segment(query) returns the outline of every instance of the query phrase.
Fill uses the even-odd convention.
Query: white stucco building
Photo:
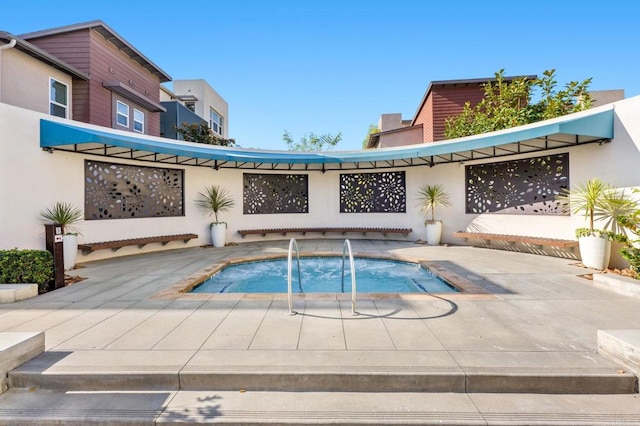
[[[207,185],[218,184],[228,189],[236,200],[235,208],[221,218],[228,223],[227,240],[236,242],[284,237],[277,234],[247,236],[243,239],[236,231],[243,229],[310,227],[400,227],[413,229],[406,239],[424,240],[424,225],[416,204],[416,192],[421,184],[442,183],[452,195],[452,206],[438,210],[438,218],[444,221],[443,242],[465,244],[451,235],[456,231],[472,229],[498,233],[572,239],[575,228],[583,225],[583,217],[552,214],[522,214],[508,208],[492,212],[469,212],[469,188],[467,182],[469,168],[560,155],[567,158],[566,176],[572,184],[599,177],[618,187],[640,187],[640,175],[634,171],[640,161],[640,97],[635,97],[565,117],[489,134],[426,145],[365,151],[318,153],[293,153],[206,146],[154,137],[134,137],[129,133],[71,121],[0,102],[0,162],[1,248],[44,248],[43,228],[39,218],[40,211],[58,201],[69,202],[84,208],[86,219],[80,226],[80,243],[169,234],[195,233],[199,237],[186,243],[150,244],[142,248],[126,247],[117,251],[101,250],[78,258],[78,262],[144,252],[210,244],[208,226],[211,220],[195,208],[194,199]],[[87,185],[87,168],[101,162],[119,167],[130,166],[145,167],[181,177],[179,213],[160,217],[132,216],[128,218],[88,217],[88,212],[104,194]],[[296,212],[251,211],[252,203],[256,196],[265,196],[265,190],[251,192],[244,184],[256,175],[266,182],[265,176],[303,176],[304,209]],[[402,205],[393,212],[348,210],[344,186],[353,176],[384,181],[390,175],[404,194]],[[319,235],[307,234],[293,237],[312,238]]]

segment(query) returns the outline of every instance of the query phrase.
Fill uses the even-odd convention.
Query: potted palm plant
[[[63,226],[63,248],[64,270],[71,270],[75,265],[77,256],[78,246],[77,237],[80,233],[73,225],[83,220],[83,213],[81,209],[76,207],[70,203],[56,202],[53,206],[40,212],[41,218],[47,223],[59,224]]]
[[[443,207],[450,206],[449,195],[446,191],[443,185],[437,184],[427,184],[419,188],[418,195],[419,206],[422,214],[426,218],[425,222],[426,232],[426,240],[428,245],[436,245],[440,244],[442,229],[442,221],[435,220],[435,207]]]
[[[592,178],[584,184],[576,184],[572,190],[567,190],[562,198],[569,202],[571,212],[575,214],[583,213],[588,221],[588,227],[576,228],[576,234],[579,244],[581,259],[584,266],[601,270],[608,268],[611,252],[611,240],[622,231],[616,219],[626,214],[633,209],[635,203],[625,195],[624,191],[618,191],[614,187],[598,178]],[[595,221],[604,221],[604,229],[598,229],[594,227]]]
[[[205,187],[205,191],[197,193],[196,205],[205,213],[209,216],[214,215],[215,221],[210,226],[213,247],[223,247],[225,244],[227,223],[219,221],[218,214],[230,210],[234,205],[234,201],[230,193],[225,189],[217,185],[213,185],[209,187]]]

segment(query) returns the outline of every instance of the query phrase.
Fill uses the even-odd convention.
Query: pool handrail
[[[291,238],[289,246],[288,255],[288,303],[289,315],[296,315],[298,312],[293,311],[292,292],[292,260],[293,248],[295,247],[297,261],[298,277],[299,291],[303,293],[301,281],[300,260],[300,256],[298,247],[297,242],[295,238]]]
[[[351,315],[359,315],[356,311],[356,293],[357,295],[356,285],[355,264],[350,242],[349,239],[345,239],[343,247],[342,260],[342,276],[341,289],[344,294],[344,283],[345,261],[345,253],[348,248],[349,259],[350,263],[351,279],[351,290],[352,294],[351,301]]]

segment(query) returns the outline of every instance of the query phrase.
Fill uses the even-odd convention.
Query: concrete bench
[[[542,248],[544,246],[567,249],[572,249],[578,245],[578,240],[570,240],[541,237],[536,237],[516,235],[484,233],[470,232],[463,232],[454,232],[452,236],[460,238],[481,240],[488,244],[492,241],[499,241],[513,244],[520,243],[527,244]]]
[[[163,246],[172,241],[182,241],[185,243],[192,239],[198,238],[197,234],[189,233],[191,234],[182,234],[147,237],[98,242],[94,243],[87,243],[79,244],[78,247],[82,252],[85,255],[97,250],[108,249],[115,251],[123,247],[136,245],[141,248],[150,243],[161,243]]]
[[[34,297],[38,295],[38,284],[32,283],[26,283],[22,284],[0,284],[0,304],[5,303],[11,303],[29,298]]]
[[[304,235],[308,233],[320,233],[324,235],[328,233],[339,233],[343,235],[350,233],[361,233],[365,235],[368,233],[380,233],[385,236],[388,234],[402,234],[406,236],[413,231],[409,228],[373,228],[351,227],[312,227],[310,228],[285,228],[263,229],[237,230],[237,232],[244,238],[245,235],[255,234],[265,236],[268,234],[280,234],[285,235],[288,233],[301,233]]]

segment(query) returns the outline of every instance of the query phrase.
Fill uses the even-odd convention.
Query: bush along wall
[[[17,283],[38,283],[39,293],[46,292],[50,282],[53,278],[54,274],[54,266],[53,257],[50,252],[42,250],[24,250],[13,249],[9,250],[0,250],[0,283],[10,284]]]

